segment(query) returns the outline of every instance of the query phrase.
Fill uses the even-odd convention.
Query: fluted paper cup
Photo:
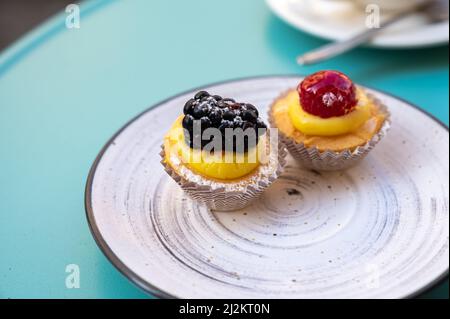
[[[261,163],[256,172],[249,176],[234,182],[222,182],[215,180],[206,178],[190,170],[186,165],[180,164],[177,170],[165,161],[166,154],[163,144],[161,153],[162,163],[166,171],[191,198],[204,204],[211,209],[221,211],[232,211],[241,209],[247,206],[272,184],[280,175],[286,163],[285,159],[287,152],[284,147],[284,143],[279,142],[275,151],[270,151],[268,158],[267,163]]]
[[[332,150],[320,150],[316,147],[308,147],[301,143],[297,143],[293,138],[286,136],[280,129],[279,132],[280,138],[293,157],[304,167],[321,171],[333,171],[346,169],[355,165],[367,156],[367,155],[375,146],[387,133],[391,125],[390,116],[388,109],[381,101],[371,94],[367,93],[372,102],[376,104],[380,111],[387,115],[382,126],[378,132],[365,144],[354,149],[349,149],[337,152]],[[272,127],[275,127],[275,121],[272,110],[275,103],[269,108],[269,122]],[[286,95],[284,93],[280,98]]]

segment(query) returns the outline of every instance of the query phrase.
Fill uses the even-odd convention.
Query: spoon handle
[[[302,55],[297,58],[297,63],[301,65],[308,65],[320,62],[338,55],[348,51],[362,44],[367,42],[371,39],[377,34],[382,31],[387,27],[396,22],[406,17],[408,15],[403,12],[403,13],[391,17],[382,22],[380,28],[374,28],[368,29],[348,39],[328,44]]]

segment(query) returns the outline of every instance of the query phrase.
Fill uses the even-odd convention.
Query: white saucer
[[[325,6],[320,7],[311,5],[312,0],[267,0],[267,4],[276,15],[289,24],[298,29],[322,38],[333,40],[342,40],[350,37],[354,34],[358,33],[365,29],[365,25],[366,13],[349,7]],[[433,24],[429,24],[422,15],[417,14],[400,22],[388,29],[373,40],[369,45],[374,47],[399,48],[428,47],[448,43],[449,39],[449,20]]]

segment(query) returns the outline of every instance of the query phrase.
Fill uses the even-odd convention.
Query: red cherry
[[[357,103],[356,90],[355,86],[348,76],[338,71],[330,71],[326,70],[315,73],[305,78],[298,86],[298,91],[302,108],[309,113],[324,118],[328,118],[338,116],[342,116],[352,111],[355,107]]]

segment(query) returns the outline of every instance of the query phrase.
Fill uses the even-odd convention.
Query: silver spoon
[[[449,19],[448,4],[448,0],[442,1],[436,1],[426,2],[426,3],[400,12],[380,22],[380,27],[369,29],[349,39],[325,45],[319,48],[302,55],[297,58],[297,63],[301,65],[308,65],[320,62],[346,52],[368,41],[381,31],[382,31],[389,26],[407,17],[413,13],[420,12],[424,14],[432,24]]]

